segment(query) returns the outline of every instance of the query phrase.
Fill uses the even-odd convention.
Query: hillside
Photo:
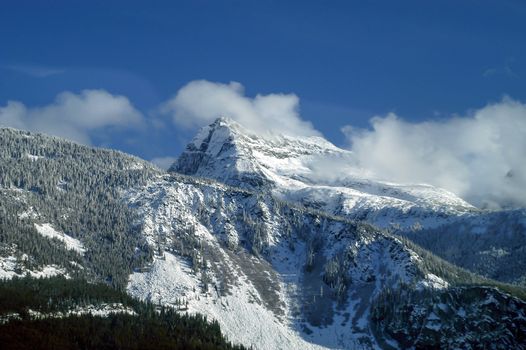
[[[285,135],[256,135],[228,118],[221,118],[201,130],[169,170],[173,172],[213,179],[233,186],[271,193],[278,198],[349,219],[364,221],[394,233],[408,237],[450,262],[486,277],[524,285],[526,278],[526,255],[524,241],[526,237],[526,212],[522,210],[510,210],[494,211],[477,209],[448,191],[424,184],[399,184],[376,180],[373,175],[357,166],[352,152],[340,149],[320,137],[293,137]]]
[[[89,148],[55,138],[3,128],[1,134],[0,276],[6,278],[28,275],[34,277],[57,275],[104,283],[144,301],[216,320],[229,340],[262,349],[395,348],[423,344],[412,330],[422,325],[422,317],[406,317],[402,325],[393,323],[393,318],[379,318],[377,313],[391,303],[390,295],[397,295],[396,305],[408,305],[428,310],[436,298],[445,298],[448,310],[457,310],[464,302],[468,314],[451,311],[447,319],[462,323],[477,337],[477,318],[497,316],[481,306],[488,295],[493,295],[503,325],[491,335],[519,348],[524,347],[523,338],[508,335],[510,329],[524,329],[523,317],[525,293],[523,289],[486,279],[448,263],[408,239],[346,214],[327,211],[326,205],[314,206],[309,201],[291,200],[272,182],[229,181],[163,172],[144,161],[119,152]],[[380,203],[393,220],[407,218],[402,225],[409,225],[413,212],[419,219],[442,218],[447,223],[477,211],[461,200],[439,189],[408,187],[403,191],[392,185],[383,196],[368,194],[363,201],[373,213]],[[472,346],[473,340],[465,337],[464,329],[453,327],[443,319],[448,331],[434,333],[438,343],[447,340],[462,347]],[[243,156],[233,153],[224,159],[235,161]],[[396,308],[387,316],[396,318],[401,309]],[[332,190],[326,193],[330,203]]]
[[[60,276],[47,279],[17,278],[12,280],[0,282],[0,346],[5,349],[190,349],[244,349],[240,346],[234,346],[222,336],[217,322],[208,322],[205,317],[182,315],[171,309],[141,302],[103,284],[89,284],[81,280],[67,280]]]

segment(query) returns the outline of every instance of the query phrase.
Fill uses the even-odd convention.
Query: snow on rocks
[[[90,315],[98,317],[107,317],[112,314],[126,314],[136,316],[137,314],[131,307],[125,306],[121,303],[101,303],[103,304],[78,306],[64,312],[44,313],[30,309],[26,311],[32,320],[51,318],[63,318],[71,316],[75,316]],[[21,316],[17,313],[8,313],[0,316],[0,324],[4,324],[13,320],[22,320]]]
[[[156,253],[152,264],[139,269],[130,275],[127,291],[133,296],[194,313],[200,313],[217,320],[230,340],[260,349],[279,349],[302,348],[308,349],[359,348],[365,343],[368,349],[377,347],[368,324],[371,300],[386,286],[394,287],[401,282],[410,283],[416,277],[412,254],[400,241],[376,230],[358,225],[353,226],[343,219],[323,218],[298,209],[297,223],[289,216],[281,213],[271,196],[263,196],[214,182],[175,175],[160,177],[141,189],[132,190],[125,194],[125,199],[141,216],[144,237]],[[348,274],[352,282],[349,286],[347,301],[338,306],[329,286],[323,282],[324,264],[335,257],[348,259]],[[244,224],[252,220],[258,221],[258,229],[268,245],[266,253],[260,255],[249,252],[251,229]],[[309,241],[317,231],[323,232],[323,246],[316,256],[316,266],[308,274],[305,270]],[[191,239],[195,252],[184,258],[175,247],[184,239]],[[286,239],[287,226],[300,224],[305,236],[301,239],[298,232]],[[204,270],[195,264],[204,263]]]
[[[79,240],[58,231],[53,228],[50,223],[39,224],[35,223],[34,225],[37,231],[43,236],[50,239],[56,239],[64,243],[68,250],[73,250],[80,254],[85,254],[85,249],[83,245]]]
[[[233,288],[228,296],[221,296],[214,292],[202,294],[201,290],[202,286],[200,282],[192,273],[188,263],[172,254],[166,252],[163,259],[155,259],[148,272],[137,272],[131,275],[127,290],[130,295],[162,304],[180,308],[192,314],[198,313],[219,321],[223,332],[229,340],[257,349],[326,349],[326,347],[305,340],[300,333],[288,327],[287,323],[283,323],[275,317],[274,313],[263,306],[253,301],[253,295],[257,294],[253,287],[241,278],[239,285]]]
[[[33,219],[38,217],[38,213],[35,211],[33,207],[29,207],[27,210],[22,212],[18,214],[19,219],[23,220],[26,219]]]
[[[37,160],[45,158],[46,157],[31,154],[27,153],[29,154],[26,154],[26,157],[30,159],[32,161],[37,161]]]
[[[426,274],[425,279],[419,282],[416,287],[418,289],[426,288],[431,289],[446,289],[449,287],[449,283],[441,278],[433,274],[430,273]]]
[[[56,265],[47,265],[40,268],[31,270],[24,268],[23,264],[17,257],[13,256],[5,256],[0,258],[0,279],[11,279],[15,277],[23,277],[28,274],[34,278],[42,278],[62,275],[68,277],[66,270]],[[22,256],[22,260],[27,259],[27,255]]]

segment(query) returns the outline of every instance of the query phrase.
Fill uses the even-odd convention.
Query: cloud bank
[[[394,114],[372,118],[370,130],[356,129],[349,125],[342,128],[354,157],[350,159],[322,159],[312,165],[321,180],[328,181],[354,174],[402,183],[426,183],[447,189],[477,206],[494,208],[510,206],[526,206],[526,104],[505,97],[501,102],[488,105],[463,117],[458,116],[443,120],[413,123],[405,121]],[[228,116],[258,134],[284,134],[302,136],[321,135],[311,124],[299,116],[299,98],[293,94],[272,94],[247,97],[241,84],[233,82],[224,84],[200,80],[191,82],[181,88],[174,97],[159,106],[161,113],[170,117],[176,127],[192,129],[207,125],[220,116]],[[0,127],[11,127],[50,134],[90,145],[102,135],[114,137],[114,131],[145,129],[142,135],[149,138],[155,127],[156,115],[147,120],[126,97],[111,94],[104,90],[85,90],[78,94],[63,91],[47,106],[29,107],[20,102],[10,101],[0,109]],[[160,167],[167,168],[175,159],[171,157],[159,157],[151,160]],[[169,154],[174,150],[168,149],[161,153]]]
[[[236,82],[225,84],[211,82],[203,80],[190,82],[179,90],[175,96],[164,104],[161,108],[162,113],[171,115],[175,124],[185,128],[195,128],[209,124],[219,117],[230,117],[245,127],[255,132],[306,136],[319,135],[318,131],[313,128],[311,123],[301,119],[298,112],[299,106],[299,98],[293,94],[279,94],[257,95],[253,98],[245,96],[243,86]]]
[[[501,102],[489,105],[473,112],[465,117],[454,117],[448,120],[413,123],[406,122],[394,114],[371,119],[372,130],[361,130],[348,126],[343,128],[351,147],[361,166],[374,172],[377,176],[388,180],[412,183],[427,183],[450,190],[475,205],[483,207],[526,206],[526,105],[505,97]]]
[[[506,97],[501,102],[488,105],[463,117],[456,116],[445,120],[414,123],[406,122],[394,114],[371,119],[371,130],[356,129],[348,125],[343,128],[355,157],[354,162],[346,161],[346,168],[320,176],[335,177],[334,173],[360,173],[388,181],[408,183],[426,183],[447,189],[477,206],[492,208],[526,206],[526,105]],[[223,84],[201,80],[193,81],[182,87],[174,97],[162,105],[161,111],[171,117],[176,126],[192,129],[206,125],[221,116],[228,116],[249,129],[258,133],[286,134],[304,136],[321,135],[309,122],[302,120],[299,114],[299,98],[293,94],[272,94],[247,97],[241,84],[234,82]],[[358,164],[362,169],[356,169],[353,164]],[[324,164],[323,169],[333,168]]]
[[[5,107],[0,107],[0,127],[10,127],[44,133],[61,137],[85,144],[91,145],[91,132],[98,132],[108,127],[127,128],[136,128],[141,126],[143,122],[142,114],[136,110],[126,97],[113,95],[103,90],[85,90],[78,94],[64,92],[58,95],[53,103],[43,107],[30,108],[18,101],[9,101]]]

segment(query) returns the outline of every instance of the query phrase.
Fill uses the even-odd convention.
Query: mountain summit
[[[316,136],[304,137],[292,137],[267,133],[262,136],[258,136],[253,132],[246,129],[232,119],[223,117],[208,126],[201,129],[196,136],[188,145],[185,151],[171,167],[169,171],[212,178],[235,186],[254,189],[264,185],[272,185],[272,171],[279,170],[283,172],[290,172],[289,176],[300,176],[302,169],[295,169],[293,159],[307,156],[314,157],[327,153],[342,154],[350,153],[339,149],[324,139]]]
[[[426,227],[434,227],[442,223],[444,218],[456,217],[474,211],[474,207],[448,191],[428,185],[414,184],[397,184],[373,179],[374,175],[359,167],[354,158],[352,152],[338,148],[323,138],[317,136],[303,137],[266,134],[259,137],[229,118],[220,118],[210,125],[201,129],[169,171],[195,176],[210,178],[233,186],[260,191],[264,189],[283,199],[296,202],[337,215],[342,215],[354,219],[364,219],[376,225],[387,228],[392,225],[406,227],[414,225]]]

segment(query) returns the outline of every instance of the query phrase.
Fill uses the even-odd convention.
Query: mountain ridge
[[[519,209],[494,211],[475,208],[450,192],[428,185],[402,185],[390,182],[375,180],[370,173],[358,167],[350,151],[342,150],[320,137],[296,137],[267,134],[258,136],[229,118],[219,118],[213,123],[201,129],[168,171],[195,176],[206,177],[235,186],[270,193],[281,199],[355,220],[362,220],[381,228],[409,237],[450,262],[490,278],[494,278],[513,283],[526,283],[526,273],[521,272],[526,254],[522,243],[526,236],[526,211]],[[451,242],[458,239],[463,249],[451,251]],[[488,259],[493,261],[495,268],[488,266]],[[465,244],[474,239],[477,245]],[[505,224],[507,230],[498,229]],[[448,235],[440,235],[441,230]]]
[[[0,137],[1,201],[0,270],[24,273],[55,264],[58,274],[103,282],[125,290],[137,298],[174,308],[184,305],[185,311],[201,314],[218,321],[228,338],[236,342],[265,349],[278,348],[388,348],[406,343],[419,344],[410,329],[422,325],[420,316],[405,318],[404,334],[392,332],[394,323],[373,317],[375,310],[384,308],[389,298],[380,296],[406,289],[415,294],[403,298],[402,306],[415,300],[432,319],[434,298],[450,293],[469,307],[471,319],[454,313],[448,314],[455,322],[447,325],[448,333],[431,327],[428,339],[451,340],[456,344],[474,345],[455,324],[465,322],[473,323],[477,316],[487,316],[496,322],[496,314],[484,314],[485,295],[496,293],[499,303],[505,303],[507,293],[522,295],[523,289],[490,281],[449,264],[404,238],[346,215],[337,215],[299,201],[288,201],[265,185],[260,188],[252,184],[241,188],[212,179],[163,172],[144,162],[120,153],[102,151],[39,135],[7,132]],[[518,299],[514,307],[503,311],[508,319],[494,336],[504,338],[508,329],[524,329],[520,316],[525,304]],[[75,238],[83,249],[68,250],[63,240],[52,237]],[[43,235],[36,227],[53,227],[54,235]],[[473,297],[471,289],[462,289],[463,285],[482,287]],[[118,222],[109,231],[99,224]],[[520,338],[511,337],[519,349],[523,344]],[[391,315],[404,311],[394,304]]]
[[[358,167],[350,151],[340,149],[321,137],[316,136],[304,137],[294,137],[279,135],[256,136],[231,119],[221,117],[209,126],[203,128],[171,167],[169,171],[210,178],[238,187],[266,188],[291,201],[305,201],[326,211],[361,219],[366,212],[370,215],[375,212],[378,216],[368,221],[385,228],[391,226],[389,221],[395,219],[399,223],[404,221],[401,214],[411,211],[413,217],[420,215],[423,219],[420,225],[426,225],[425,220],[426,214],[430,211],[459,216],[477,209],[447,191],[428,185],[402,185],[369,179],[372,174]],[[398,213],[382,213],[382,207],[397,207]],[[409,227],[414,224],[414,220],[407,220],[405,226]],[[333,197],[320,201],[316,203],[317,197]],[[429,222],[430,227],[437,223]]]

